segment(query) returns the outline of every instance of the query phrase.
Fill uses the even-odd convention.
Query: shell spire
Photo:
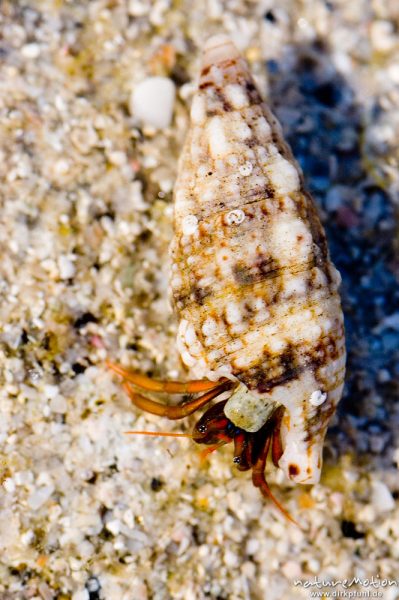
[[[345,360],[343,319],[338,292],[340,277],[330,260],[325,235],[311,197],[304,189],[301,172],[282,136],[281,128],[259,93],[245,61],[229,38],[216,35],[205,44],[198,90],[191,106],[191,123],[181,158],[175,190],[175,236],[172,246],[172,267],[171,290],[179,319],[178,346],[182,359],[194,377],[215,380],[226,377],[239,383],[226,404],[223,412],[236,426],[247,432],[256,432],[264,426],[274,407],[286,407],[281,424],[282,454],[277,463],[290,479],[300,483],[315,483],[320,477],[322,447],[328,423],[342,394]]]

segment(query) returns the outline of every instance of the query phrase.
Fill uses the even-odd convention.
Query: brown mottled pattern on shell
[[[175,193],[175,237],[172,247],[173,268],[171,285],[176,308],[180,319],[188,322],[195,330],[195,355],[209,371],[216,371],[222,366],[226,367],[251,390],[262,393],[297,377],[306,369],[311,369],[321,390],[337,389],[343,381],[344,345],[343,321],[337,292],[338,276],[329,259],[325,235],[311,197],[304,191],[302,177],[288,147],[282,138],[280,126],[261,98],[243,59],[236,57],[205,68],[201,76],[196,102],[203,112],[203,123],[193,120],[182,155]],[[322,434],[338,399],[332,393],[325,405],[315,408],[311,419],[307,419],[308,435],[314,435],[316,428]],[[238,87],[245,96],[247,105],[237,109],[226,91],[230,84]],[[298,184],[289,185],[290,176],[295,183],[292,165],[297,172]],[[188,217],[194,226],[185,233],[184,224]],[[212,335],[204,335],[208,323],[212,323]],[[269,127],[256,125],[263,116]],[[215,139],[209,128],[209,123],[215,124]]]

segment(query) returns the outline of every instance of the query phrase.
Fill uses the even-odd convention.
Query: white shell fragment
[[[134,87],[131,97],[130,104],[130,111],[133,116],[145,124],[159,129],[163,129],[169,126],[172,120],[175,97],[175,86],[172,80],[166,77],[157,76],[147,78]]]
[[[249,432],[258,431],[265,423],[274,407],[283,405],[285,409],[281,427],[283,450],[278,466],[294,481],[307,484],[319,481],[323,443],[328,424],[342,393],[345,365],[344,327],[338,288],[340,279],[330,260],[325,235],[312,199],[304,189],[301,172],[281,134],[281,128],[258,91],[246,63],[230,40],[223,35],[209,39],[205,47],[198,90],[192,101],[191,124],[181,156],[175,192],[175,236],[172,246],[173,276],[171,288],[180,323],[177,348],[193,377],[214,380],[224,376],[240,382],[225,405],[225,415],[237,426]]]

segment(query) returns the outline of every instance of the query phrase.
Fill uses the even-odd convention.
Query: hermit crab
[[[182,418],[216,400],[196,423],[192,436],[196,442],[209,445],[211,450],[228,442],[234,445],[234,462],[239,470],[252,470],[253,483],[290,518],[272,494],[265,478],[265,466],[269,450],[274,464],[296,483],[315,484],[320,478],[322,447],[328,424],[342,393],[345,365],[345,352],[343,319],[338,292],[340,277],[330,260],[325,235],[312,199],[304,188],[302,174],[282,136],[281,127],[261,97],[246,63],[230,39],[225,36],[215,36],[205,44],[198,90],[191,105],[191,123],[180,160],[176,185],[174,214],[175,234],[172,246],[171,294],[179,322],[177,344],[182,359],[194,379],[186,383],[155,381],[111,363],[110,367],[125,379],[124,387],[134,404],[143,410],[174,419]],[[140,394],[140,389],[154,392],[202,394],[179,406],[168,406]]]

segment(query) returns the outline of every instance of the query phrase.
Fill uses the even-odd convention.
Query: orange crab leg
[[[247,459],[246,452],[248,445],[248,439],[244,434],[240,434],[235,436],[233,440],[234,444],[234,456],[233,461],[237,467],[241,471],[245,471],[251,468],[250,464]]]
[[[271,454],[273,463],[276,468],[280,467],[279,466],[279,461],[283,453],[283,447],[281,437],[281,423],[284,412],[284,407],[279,407],[276,411],[275,415],[276,419],[276,423],[275,428],[273,432],[271,446]]]
[[[268,437],[257,460],[253,466],[252,475],[253,485],[261,490],[262,495],[270,499],[288,520],[299,527],[299,525],[283,507],[272,493],[266,481],[264,471],[265,473],[266,462],[268,453],[270,446],[271,438]]]
[[[106,365],[114,372],[121,376],[126,380],[138,387],[144,390],[155,392],[160,392],[181,394],[203,392],[213,389],[219,385],[220,381],[216,382],[200,380],[195,380],[186,382],[172,381],[164,381],[154,380],[144,375],[130,371],[118,365],[107,360]]]
[[[135,392],[128,383],[124,383],[123,387],[129,396],[134,405],[143,410],[156,415],[166,417],[173,420],[186,417],[205,405],[222,392],[226,390],[231,386],[231,382],[222,382],[205,394],[180,406],[171,406],[165,405],[145,397]]]

